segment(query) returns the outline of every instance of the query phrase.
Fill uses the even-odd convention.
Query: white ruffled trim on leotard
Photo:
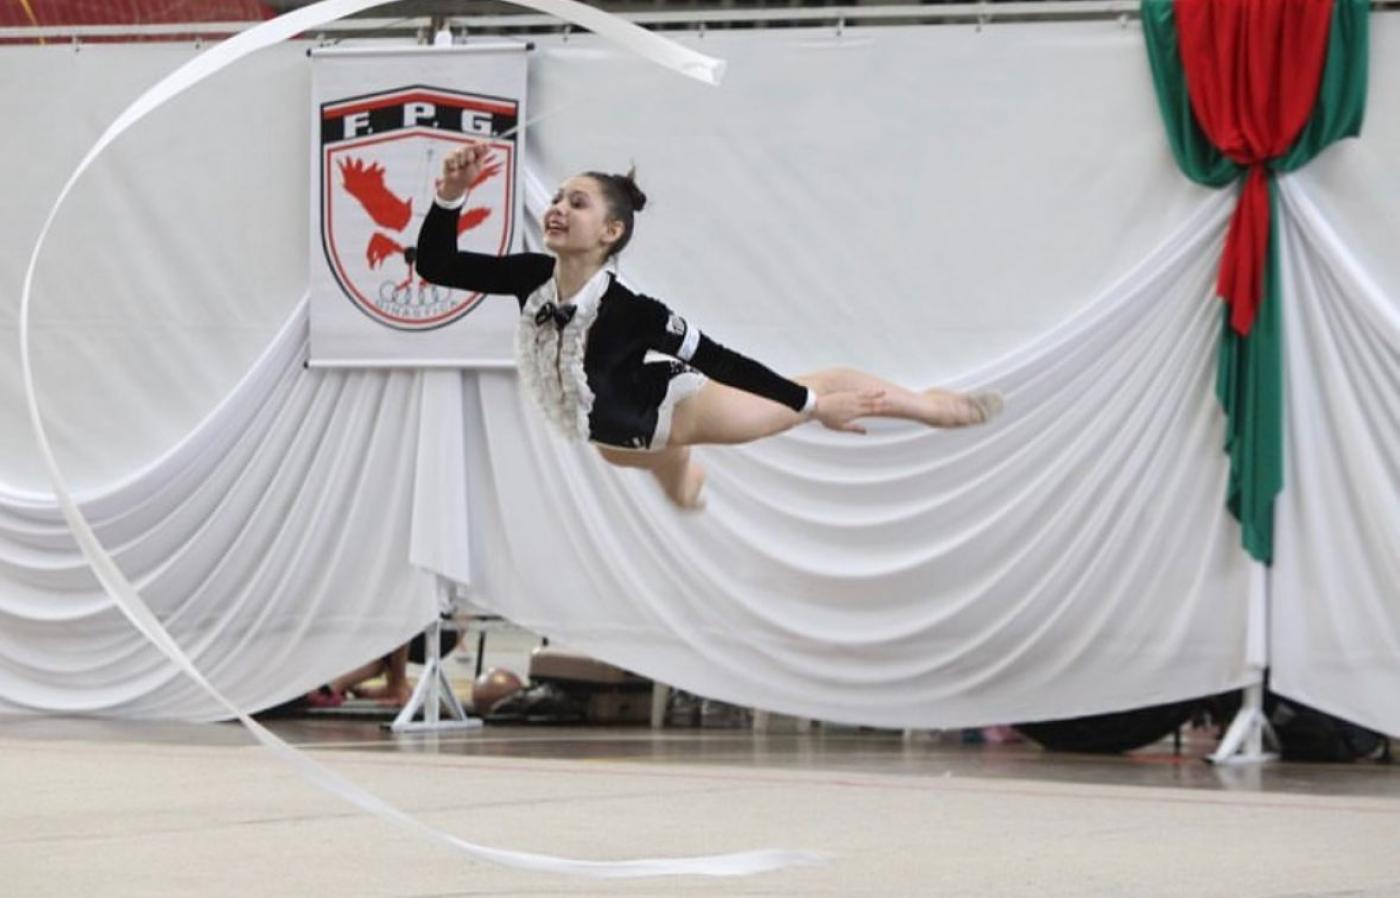
[[[609,273],[602,269],[580,290],[571,303],[577,310],[572,319],[562,330],[552,322],[537,326],[534,316],[545,303],[559,305],[556,280],[552,278],[535,290],[527,299],[517,326],[515,349],[516,361],[524,388],[552,425],[568,438],[587,440],[590,434],[589,419],[595,397],[588,384],[584,364],[588,332],[596,318],[601,299],[610,284]]]

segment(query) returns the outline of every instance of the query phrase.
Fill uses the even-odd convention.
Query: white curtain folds
[[[1287,464],[1284,489],[1277,506],[1278,542],[1272,574],[1272,686],[1280,693],[1387,733],[1400,734],[1400,297],[1382,287],[1339,235],[1310,192],[1302,173],[1279,181],[1284,269]]]
[[[1209,248],[1219,243],[1229,206],[1224,195],[1209,199],[1172,240],[1091,306],[1015,357],[974,374],[1008,392],[1009,411],[994,427],[952,433],[889,425],[859,439],[808,428],[761,445],[702,452],[712,476],[711,507],[701,516],[676,515],[646,478],[607,469],[591,451],[549,433],[507,372],[463,375],[446,372],[341,374],[303,370],[304,318],[300,311],[244,384],[187,442],[128,484],[88,504],[103,537],[184,646],[235,701],[261,708],[329,677],[337,659],[371,656],[404,638],[432,614],[431,587],[404,559],[472,584],[477,599],[527,626],[679,686],[745,703],[827,719],[900,726],[988,723],[1129,707],[1225,690],[1242,682],[1245,563],[1233,547],[1234,527],[1218,501],[1225,474],[1218,415],[1210,399],[1215,320]],[[65,564],[9,607],[5,642],[11,706],[191,718],[218,712],[125,630],[70,549]],[[52,509],[14,507],[10,539],[23,564],[23,549],[66,544]],[[67,612],[53,610],[64,585],[73,592]],[[115,647],[109,653],[84,651],[101,635]]]
[[[968,378],[1007,391],[1009,409],[996,425],[978,430],[935,432],[913,426],[888,426],[864,438],[833,434],[811,426],[753,446],[698,450],[711,475],[709,507],[702,515],[677,515],[643,474],[608,469],[589,448],[560,442],[523,403],[511,377],[482,371],[468,414],[478,589],[484,600],[529,627],[689,690],[799,715],[888,726],[968,725],[1077,714],[1163,702],[1231,688],[1243,681],[1245,561],[1232,542],[1238,533],[1220,502],[1226,474],[1219,414],[1210,398],[1218,319],[1211,293],[1212,247],[1219,245],[1230,199],[1210,199],[1172,240],[1082,313],[1013,357]]]
[[[421,432],[433,433],[440,418],[460,422],[458,391],[436,388],[421,374],[306,371],[306,317],[303,305],[245,381],[187,440],[142,473],[81,503],[98,534],[166,627],[213,684],[242,708],[264,708],[295,696],[346,670],[348,659],[368,659],[408,639],[436,614],[438,606],[432,576],[405,563],[412,554],[426,559],[465,554],[465,544],[442,547],[462,535],[449,528],[425,528],[418,520],[459,497],[414,489],[417,475],[451,486],[450,471],[432,472],[433,455],[419,452]],[[225,716],[219,707],[132,629],[94,579],[53,502],[11,493],[0,497],[0,710],[202,719]]]

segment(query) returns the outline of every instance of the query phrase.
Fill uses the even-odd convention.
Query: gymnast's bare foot
[[[1003,399],[1000,393],[993,391],[978,391],[966,393],[959,393],[933,388],[921,393],[927,403],[927,411],[922,420],[931,426],[945,428],[972,426],[986,423],[998,414],[1003,406]]]
[[[980,420],[976,423],[986,423],[999,414],[1004,406],[1003,396],[997,391],[975,391],[963,395],[977,409],[980,415]]]

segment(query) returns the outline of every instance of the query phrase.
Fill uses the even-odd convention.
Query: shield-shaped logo
[[[458,220],[458,248],[496,255],[509,252],[515,223],[518,101],[417,85],[322,104],[320,119],[320,177],[322,242],[328,264],[348,300],[375,321],[400,330],[426,330],[445,326],[469,314],[480,302],[483,295],[428,283],[416,275],[414,248],[420,223],[434,199],[435,185],[443,156],[468,140],[485,141],[493,150],[490,160],[468,193],[468,201]]]

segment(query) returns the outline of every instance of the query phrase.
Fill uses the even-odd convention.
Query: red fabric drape
[[[1325,62],[1333,0],[1175,0],[1174,6],[1181,57],[1193,113],[1205,136],[1232,161],[1249,169],[1239,203],[1231,221],[1218,280],[1218,293],[1231,307],[1231,325],[1240,334],[1248,334],[1261,301],[1270,222],[1266,163],[1287,151],[1304,127],[1314,106]]]

